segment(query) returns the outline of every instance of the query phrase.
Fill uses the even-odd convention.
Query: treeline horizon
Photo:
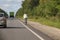
[[[8,17],[8,16],[7,12],[6,12],[0,8],[0,13],[4,13],[5,15],[4,16]]]
[[[37,18],[43,17],[49,19],[55,19],[53,20],[58,19],[60,19],[60,0],[25,0],[24,2],[23,0],[22,6],[23,7],[19,9],[17,13],[17,16],[23,16],[24,13],[28,14],[29,19],[30,18],[34,18],[39,19]]]

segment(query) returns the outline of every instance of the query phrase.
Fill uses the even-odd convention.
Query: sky
[[[16,13],[18,10],[18,9],[22,7],[21,5],[23,0],[0,0],[0,8],[7,12],[9,14],[10,11],[12,11]]]

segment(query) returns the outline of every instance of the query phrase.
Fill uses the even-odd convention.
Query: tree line
[[[43,17],[49,19],[53,19],[51,18],[56,19],[60,19],[60,0],[25,0],[24,2],[23,0],[22,6],[23,7],[19,9],[17,13],[17,16],[23,16],[24,13],[27,13],[29,17],[30,18],[34,18],[38,19],[39,17]]]
[[[0,8],[0,13],[4,13],[4,16],[8,17],[8,16],[7,12],[6,12]]]

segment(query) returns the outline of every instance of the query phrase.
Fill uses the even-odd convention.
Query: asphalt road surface
[[[7,27],[9,28],[1,28],[0,31],[0,40],[44,40],[40,35],[37,35],[39,32],[37,34],[33,31],[28,28],[26,28],[27,26],[26,27],[19,21],[21,20],[15,19],[7,19]],[[48,39],[45,40],[51,40],[51,39],[46,38]],[[28,31],[28,29],[29,29],[29,30]]]

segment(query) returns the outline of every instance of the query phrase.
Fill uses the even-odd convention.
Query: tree
[[[30,16],[29,17],[31,16],[32,17],[38,16],[36,17],[45,17],[46,19],[46,17],[50,18],[51,17],[55,17],[59,15],[60,15],[60,0],[56,1],[58,0],[26,0],[25,1],[24,0],[22,4],[22,8],[20,8],[18,12],[19,12],[18,15],[20,12],[21,15],[25,13],[26,13]]]
[[[8,17],[8,15],[4,10],[0,9],[0,11],[2,14],[3,12],[5,16]]]

